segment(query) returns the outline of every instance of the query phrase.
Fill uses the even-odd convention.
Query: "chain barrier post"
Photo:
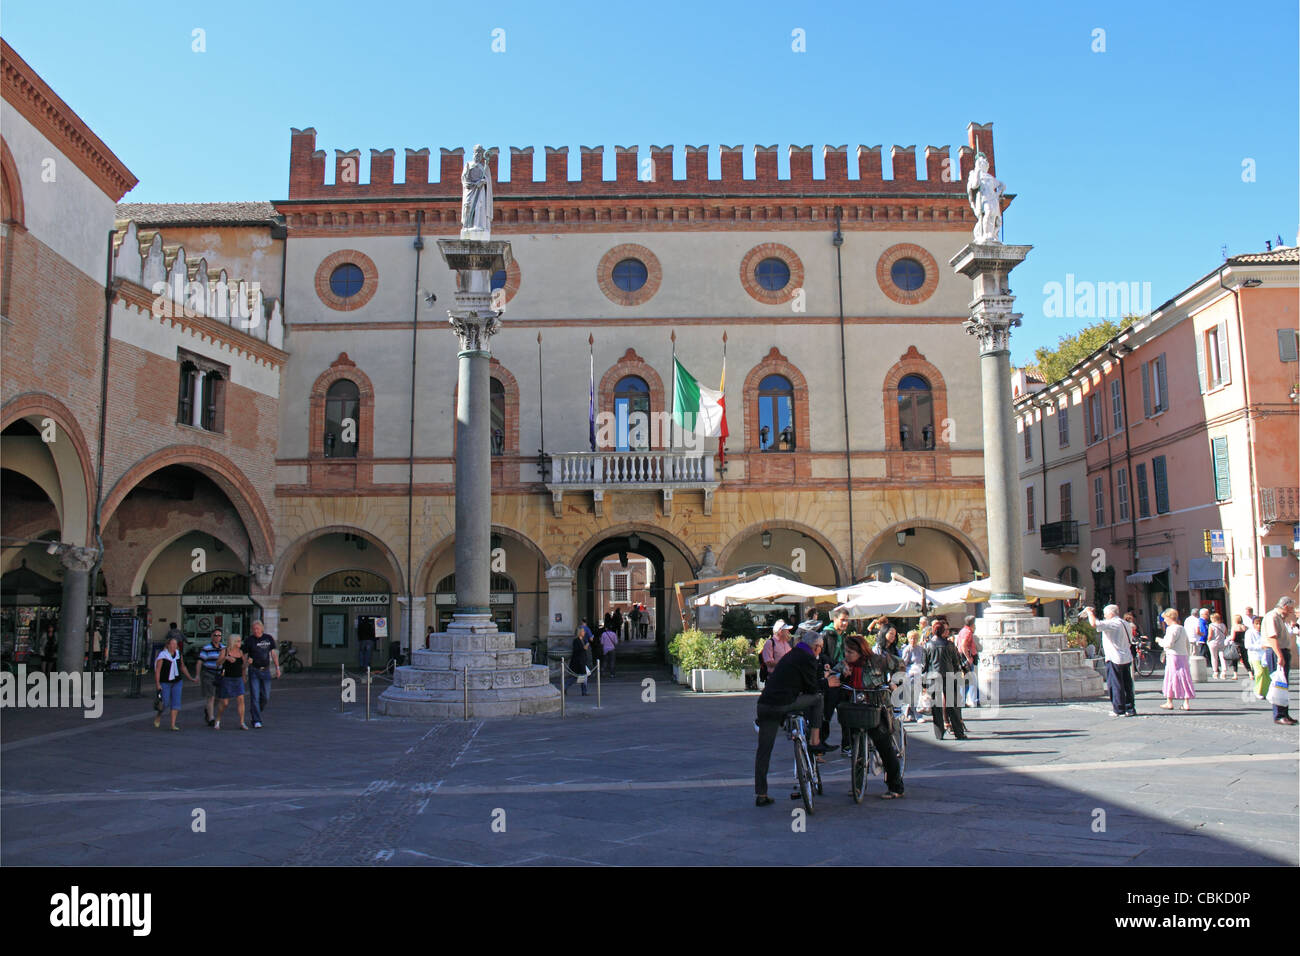
[[[371,668],[367,665],[366,672],[366,715],[365,720],[370,721],[371,685]]]
[[[468,670],[468,665],[464,665],[464,719],[468,720],[470,716],[469,695]]]

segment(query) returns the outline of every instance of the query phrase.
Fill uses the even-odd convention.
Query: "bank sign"
[[[363,605],[387,605],[390,601],[390,595],[386,593],[374,593],[370,594],[313,594],[311,603],[316,606]]]

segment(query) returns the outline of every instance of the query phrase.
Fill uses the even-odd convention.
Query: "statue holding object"
[[[492,184],[484,146],[476,145],[473,150],[472,159],[465,164],[462,173],[462,220],[461,239],[489,240],[493,213]]]
[[[975,165],[968,178],[967,185],[968,200],[976,218],[976,224],[973,233],[975,243],[1000,243],[1002,217],[1000,201],[1005,191],[1005,184],[990,174],[988,159],[982,151],[976,154]]]

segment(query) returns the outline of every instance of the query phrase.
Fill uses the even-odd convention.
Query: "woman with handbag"
[[[1207,642],[1213,675],[1212,679],[1227,680],[1226,667],[1226,662],[1223,657],[1223,651],[1228,639],[1227,629],[1220,614],[1216,612],[1211,615]]]
[[[1191,645],[1186,629],[1179,621],[1177,610],[1170,608],[1161,615],[1166,625],[1165,636],[1158,641],[1165,650],[1166,663],[1163,684],[1163,690],[1166,702],[1160,705],[1161,709],[1172,710],[1174,699],[1182,700],[1182,710],[1190,710],[1190,700],[1196,696],[1190,670],[1189,660]]]

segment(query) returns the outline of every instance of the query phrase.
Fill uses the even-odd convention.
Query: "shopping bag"
[[[1275,707],[1284,708],[1289,708],[1289,692],[1285,687],[1274,684],[1269,690],[1266,696],[1266,700]]]
[[[1286,671],[1279,667],[1273,671],[1270,678],[1273,685],[1285,689],[1289,687],[1287,679]]]

